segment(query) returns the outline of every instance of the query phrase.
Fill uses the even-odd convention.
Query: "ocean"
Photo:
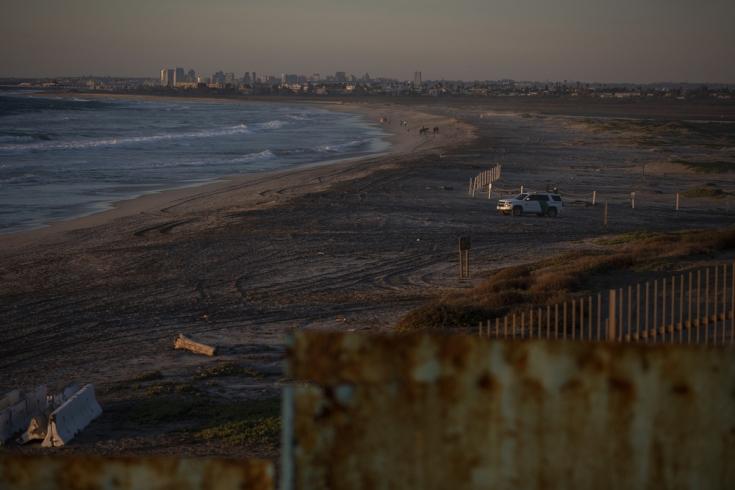
[[[334,112],[311,106],[270,103],[180,99],[62,98],[32,94],[0,93],[0,234],[41,227],[55,221],[68,219],[106,210],[115,202],[162,190],[205,183],[230,175],[281,169],[316,162],[371,154],[387,150],[386,135],[378,125],[357,114]]]

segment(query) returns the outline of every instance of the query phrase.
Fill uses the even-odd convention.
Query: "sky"
[[[591,82],[686,82],[735,83],[735,0],[323,0],[21,0],[0,0],[0,33],[0,76],[30,77],[96,75],[157,77],[162,67],[183,67],[209,77],[214,71],[267,73],[332,74],[337,71],[412,80],[414,71],[422,71],[424,79],[454,79],[577,80]]]

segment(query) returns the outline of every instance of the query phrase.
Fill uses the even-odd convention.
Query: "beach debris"
[[[347,321],[346,317],[340,315],[336,317],[335,321],[339,323],[343,323]]]
[[[187,350],[194,353],[209,356],[214,356],[216,353],[216,347],[197,342],[181,334],[180,333],[174,342],[174,348]]]
[[[17,389],[8,393],[0,399],[0,446],[16,434],[23,432],[15,441],[19,444],[23,444],[36,440],[43,440],[44,444],[53,432],[53,442],[47,447],[64,445],[102,411],[94,397],[93,385],[88,385],[80,390],[79,383],[68,384],[60,393],[49,395],[45,384],[25,393]],[[72,404],[68,403],[77,396],[77,400]]]
[[[47,390],[45,385],[41,385],[29,392],[22,393],[18,390],[14,390],[6,394],[0,401],[0,446],[8,440],[15,434],[25,430],[28,426],[33,416],[44,414],[47,409]]]
[[[48,429],[48,417],[44,414],[40,414],[32,417],[26,430],[16,441],[20,446],[31,441],[40,440],[44,440],[46,437]]]
[[[95,397],[94,385],[88,384],[73,395],[49,415],[46,435],[42,443],[42,447],[62,447],[71,440],[93,420],[102,414],[102,410]]]

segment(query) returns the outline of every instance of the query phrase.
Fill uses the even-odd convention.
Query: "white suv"
[[[532,193],[523,193],[509,199],[502,199],[498,201],[497,210],[501,213],[507,215],[512,213],[515,216],[520,216],[525,213],[534,213],[539,216],[544,216],[555,217],[560,214],[564,205],[561,196],[557,194],[545,192],[534,192]]]

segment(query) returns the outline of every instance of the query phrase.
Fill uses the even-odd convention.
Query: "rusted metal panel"
[[[299,332],[293,337],[289,355],[289,371],[295,381],[286,400],[290,407],[283,407],[287,425],[283,483],[297,489],[341,488],[506,489],[735,488],[735,357],[727,351],[681,346],[639,346],[627,344],[544,342],[499,342],[467,336],[372,336],[324,332]]]
[[[227,489],[272,490],[274,485],[272,462],[257,460],[197,459],[183,459],[167,457],[113,457],[91,456],[32,456],[6,453],[0,456],[0,488],[10,490],[80,490],[107,489],[136,490],[140,489],[223,490]]]

